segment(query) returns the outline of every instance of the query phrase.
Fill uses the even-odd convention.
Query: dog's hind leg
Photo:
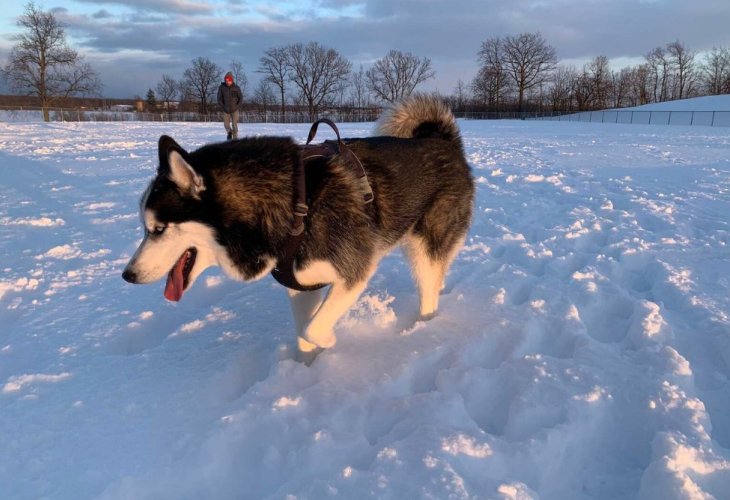
[[[404,241],[404,250],[410,264],[413,276],[419,291],[419,316],[423,319],[429,319],[434,316],[438,308],[440,292],[444,287],[446,273],[451,263],[463,244],[463,238],[451,245],[442,258],[433,257],[433,252],[429,252],[425,239],[411,233]]]
[[[409,235],[404,241],[404,250],[410,265],[412,274],[417,286],[419,294],[419,316],[425,320],[433,316],[438,308],[439,294],[443,284],[446,268],[442,263],[430,257],[424,242],[420,237],[413,235]]]

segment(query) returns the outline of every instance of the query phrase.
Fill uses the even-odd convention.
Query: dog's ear
[[[168,159],[169,153],[172,149],[185,152],[182,147],[172,138],[166,135],[162,135],[159,140],[158,144],[159,166],[158,173],[165,176],[169,170],[169,164]]]
[[[206,189],[203,179],[186,160],[187,153],[169,136],[163,135],[159,141],[159,165],[158,174],[167,176],[171,180],[172,180],[183,193],[187,193],[199,199],[200,193]]]

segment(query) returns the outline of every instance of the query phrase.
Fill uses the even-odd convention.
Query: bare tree
[[[230,70],[233,75],[235,83],[238,85],[241,90],[242,96],[246,96],[246,91],[248,87],[248,80],[244,70],[243,62],[233,59],[230,64]]]
[[[281,113],[282,121],[285,117],[286,95],[286,83],[288,80],[289,57],[287,47],[277,47],[266,50],[265,55],[260,58],[258,72],[265,75],[265,80],[276,86],[280,92]]]
[[[176,100],[180,93],[180,85],[177,81],[167,74],[163,74],[161,80],[156,87],[156,91],[160,101],[162,104],[165,111],[169,113],[171,109],[171,103]]]
[[[472,88],[475,94],[482,103],[493,109],[499,108],[509,89],[509,79],[504,67],[505,62],[504,45],[502,38],[496,37],[482,42],[478,57],[480,69],[472,84]]]
[[[663,47],[657,47],[650,52],[645,56],[648,69],[650,73],[653,102],[663,102],[669,100],[670,93],[669,89],[670,71],[670,63],[666,52]]]
[[[342,91],[342,84],[346,82],[350,72],[351,66],[350,62],[333,49],[325,47],[315,42],[311,42],[306,45],[300,43],[289,45],[287,49],[288,56],[289,80],[298,88],[299,93],[307,107],[310,119],[315,119],[320,107],[324,104],[330,103]]]
[[[573,97],[574,84],[578,77],[577,70],[572,66],[560,66],[552,73],[551,80],[551,85],[548,92],[548,98],[551,106],[554,111],[567,111],[573,108]]]
[[[701,71],[704,89],[711,95],[719,95],[730,91],[730,48],[724,47],[714,47],[711,51],[706,54],[704,62],[701,66]]]
[[[468,102],[469,98],[467,87],[465,83],[460,79],[458,79],[452,95],[450,100],[452,107],[453,111],[464,111]]]
[[[432,69],[430,58],[420,58],[410,53],[405,53],[392,49],[385,57],[376,61],[374,65],[366,73],[369,90],[378,98],[387,102],[394,102],[410,95],[419,84],[435,76],[435,72]]]
[[[479,69],[478,73],[472,81],[470,87],[475,100],[482,105],[494,110],[500,108],[504,101],[509,84],[506,78],[506,73],[500,71],[493,67],[485,67]]]
[[[634,68],[623,68],[618,72],[612,71],[610,75],[611,82],[610,89],[610,97],[611,107],[616,108],[625,107],[627,104],[631,94],[632,81]],[[632,103],[631,105],[636,105],[636,103]]]
[[[271,84],[267,79],[262,79],[254,90],[253,97],[253,102],[260,107],[263,112],[266,113],[270,107],[274,106],[276,99],[275,92]]]
[[[674,87],[675,91],[673,95],[674,99],[682,99],[690,96],[694,93],[697,75],[694,60],[696,54],[690,50],[680,41],[675,41],[667,45],[667,52],[670,63],[674,70]]]
[[[572,91],[578,111],[582,111],[591,109],[593,98],[594,87],[591,76],[588,73],[587,68],[585,65],[581,73],[576,75],[576,77],[573,83]]]
[[[343,108],[346,104],[346,94],[350,86],[349,75],[346,79],[342,80],[337,84],[336,88],[333,92],[332,98],[327,100],[329,101],[333,100],[336,105],[340,108]]]
[[[207,115],[214,100],[216,93],[218,84],[222,76],[222,69],[208,58],[198,57],[192,61],[192,66],[184,71],[184,85],[192,98],[197,100],[200,113]]]
[[[608,58],[605,56],[598,56],[588,63],[584,71],[588,76],[591,88],[591,98],[590,107],[594,109],[603,109],[607,107],[610,88],[610,72]]]
[[[193,92],[183,80],[180,81],[179,92],[180,100],[179,104],[177,108],[180,111],[192,112],[199,111],[199,106],[197,103],[197,97],[191,92]]]
[[[557,58],[555,49],[547,43],[540,33],[525,33],[515,36],[506,36],[502,43],[504,55],[503,63],[508,75],[514,84],[518,95],[518,110],[522,111],[526,92],[545,83],[549,77],[550,73],[555,67],[557,63]]]
[[[648,64],[642,64],[632,69],[630,82],[631,82],[629,94],[630,96],[630,102],[634,105],[641,105],[651,103],[651,86],[652,78],[651,71]]]
[[[19,27],[24,28],[25,32],[14,37],[17,42],[12,48],[9,57],[9,61],[2,71],[3,75],[12,91],[27,95],[37,96],[40,100],[45,122],[50,120],[49,109],[56,100],[70,96],[99,94],[101,87],[98,77],[88,64],[83,63],[82,57],[67,45],[64,28],[52,13],[43,11],[33,3],[25,5],[25,13],[16,21]]]
[[[350,80],[351,98],[353,102],[353,106],[357,108],[361,108],[367,105],[369,101],[366,78],[365,72],[362,65],[360,65],[359,70],[351,73]]]

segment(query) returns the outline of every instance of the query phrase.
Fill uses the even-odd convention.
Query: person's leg
[[[232,122],[231,126],[232,138],[237,140],[238,136],[238,129],[239,111],[237,110],[232,113]]]
[[[227,133],[227,139],[231,139],[232,135],[231,124],[230,125],[231,119],[231,115],[228,113],[224,112],[223,115],[223,119],[224,127]]]

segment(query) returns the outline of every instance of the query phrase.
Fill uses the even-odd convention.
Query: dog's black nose
[[[122,278],[126,281],[133,284],[137,282],[137,277],[136,273],[128,269],[125,269],[122,275]]]

